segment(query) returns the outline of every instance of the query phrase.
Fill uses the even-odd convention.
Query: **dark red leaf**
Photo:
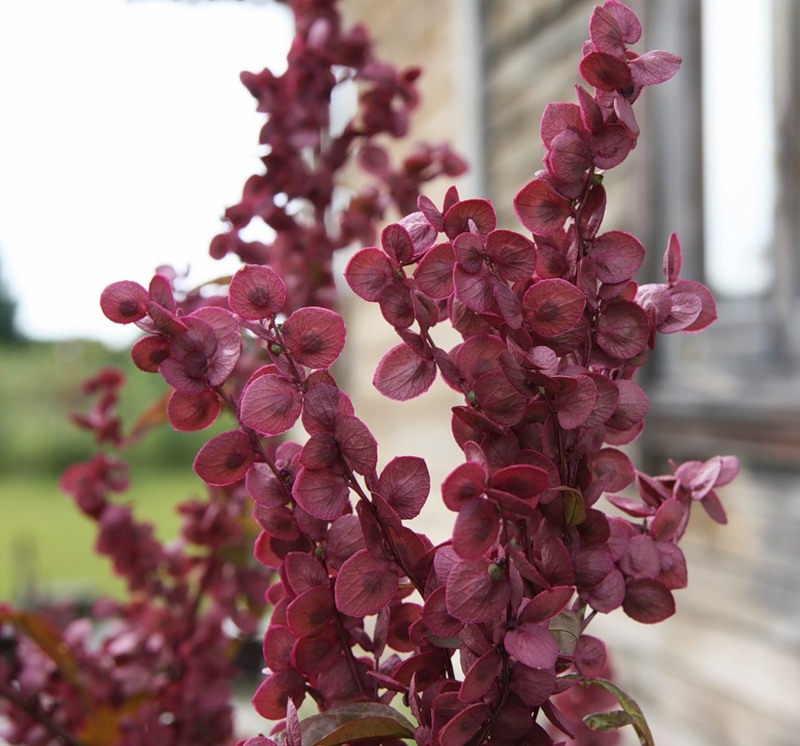
[[[297,501],[305,511],[314,517],[331,522],[346,513],[349,506],[349,489],[343,477],[326,470],[314,470],[303,467],[298,473],[292,491]]]
[[[514,658],[530,668],[549,669],[553,667],[558,657],[559,651],[555,638],[551,635],[547,627],[538,624],[525,622],[506,632],[503,642],[504,649]]]
[[[387,225],[383,230],[381,234],[381,243],[382,247],[387,254],[401,264],[406,264],[410,262],[414,253],[414,247],[411,236],[403,226],[395,223]]]
[[[140,320],[147,314],[149,297],[148,291],[138,283],[131,281],[120,281],[111,284],[102,291],[100,301],[101,309],[107,318],[116,323],[125,324]]]
[[[337,419],[334,436],[344,457],[352,469],[361,475],[371,475],[375,470],[377,463],[377,443],[373,435],[364,423],[356,417],[351,415],[343,415]]]
[[[453,285],[452,272],[456,257],[451,243],[443,243],[433,247],[421,259],[414,272],[414,278],[420,290],[433,299],[443,299],[449,297],[453,291]]]
[[[153,373],[158,371],[161,364],[169,355],[170,349],[169,338],[159,335],[142,337],[133,346],[131,350],[131,356],[134,363],[140,370]]]
[[[675,603],[672,593],[661,583],[655,580],[646,578],[633,580],[627,584],[623,604],[623,611],[632,618],[642,623],[656,623],[662,621],[675,613]]]
[[[171,424],[177,431],[196,431],[204,429],[214,423],[221,410],[221,399],[215,391],[208,390],[195,394],[187,394],[176,390],[171,393],[168,401],[167,412]]]
[[[557,231],[571,214],[571,204],[569,200],[559,194],[543,180],[537,178],[526,185],[518,192],[514,199],[514,208],[522,224],[533,233],[542,236],[549,236]]]
[[[557,417],[559,425],[565,430],[570,430],[579,427],[585,423],[593,412],[598,400],[598,390],[592,378],[585,375],[578,375],[571,379],[572,384],[556,397],[555,405],[557,410]]]
[[[679,500],[672,498],[663,503],[658,509],[649,527],[650,532],[654,539],[659,542],[671,539],[682,523],[685,516],[686,510]]]
[[[388,323],[398,329],[405,329],[413,324],[415,317],[415,310],[410,290],[405,284],[397,282],[387,285],[379,295],[378,301],[382,315]]]
[[[361,550],[347,560],[340,569],[336,577],[335,590],[336,607],[343,613],[355,617],[360,617],[375,614],[390,602],[398,588],[399,573],[395,565],[388,562],[376,562],[366,550]]]
[[[612,55],[601,52],[591,52],[584,57],[579,65],[579,72],[586,82],[598,89],[609,91],[622,90],[628,88],[632,85],[631,71],[625,61]]]
[[[592,259],[593,268],[598,280],[605,283],[618,283],[626,281],[632,278],[641,266],[645,253],[644,246],[632,235],[622,231],[610,231],[596,237],[592,242],[590,255]]]
[[[305,680],[299,672],[293,669],[286,669],[270,675],[259,687],[252,699],[252,703],[256,711],[264,718],[268,720],[279,720],[285,717],[287,700],[291,698],[298,706],[304,697],[305,689]]]
[[[419,514],[427,499],[430,489],[430,476],[424,459],[412,456],[400,456],[393,459],[388,463],[381,473],[378,484],[378,490],[397,513],[400,518],[405,520],[414,518]]]
[[[544,160],[546,168],[554,181],[560,184],[562,182],[569,184],[584,181],[586,172],[592,165],[592,159],[588,144],[583,139],[579,133],[573,130],[567,129],[558,133],[552,140]]]
[[[480,464],[472,462],[467,462],[456,467],[445,479],[442,485],[442,491],[443,501],[448,508],[453,511],[459,511],[464,503],[483,494],[486,484],[486,469]]]
[[[372,302],[377,301],[382,291],[394,280],[392,264],[384,252],[374,247],[369,247],[357,252],[349,261],[344,273],[347,281],[354,293],[363,299]]]
[[[466,623],[477,623],[486,622],[499,617],[504,613],[511,597],[511,587],[507,576],[503,570],[487,559],[475,559],[458,562],[452,569],[447,579],[446,603],[448,612],[454,617]]]
[[[488,200],[480,199],[471,199],[458,202],[444,213],[444,231],[451,240],[461,233],[470,232],[470,221],[473,223],[479,235],[485,236],[496,228],[496,215],[494,209]]]
[[[388,351],[381,359],[376,369],[373,379],[373,383],[379,392],[390,399],[404,401],[420,395],[429,389],[436,377],[436,366],[432,360],[425,360],[417,355],[406,345],[401,343]]]
[[[558,586],[543,590],[535,595],[519,614],[518,621],[523,622],[537,623],[547,621],[565,608],[574,594],[574,588],[570,586]]]
[[[289,351],[297,362],[312,368],[329,368],[339,356],[345,344],[345,325],[341,316],[333,310],[317,307],[303,307],[293,312],[285,321],[283,327],[283,339]]]
[[[581,635],[578,641],[575,656],[575,663],[576,667],[581,674],[588,678],[596,678],[603,674],[606,668],[607,660],[605,645],[601,640],[589,635]]]
[[[497,681],[502,664],[502,657],[496,649],[492,648],[476,660],[474,664],[469,668],[459,689],[459,697],[463,702],[470,703],[478,702],[491,688]]]
[[[529,239],[516,232],[503,229],[498,229],[493,231],[487,236],[485,248],[486,254],[491,261],[495,271],[500,278],[509,282],[515,282],[529,279],[535,270],[536,262],[535,246]]]
[[[423,610],[423,620],[431,632],[443,638],[451,637],[459,634],[465,623],[453,617],[447,610],[446,601],[446,586],[439,586],[426,598]]]
[[[554,138],[565,130],[571,130],[576,133],[582,133],[583,125],[579,105],[572,103],[560,102],[546,104],[540,124],[540,135],[545,148],[549,148]]]
[[[481,497],[476,497],[464,502],[459,510],[453,531],[453,547],[458,555],[465,559],[476,559],[482,556],[495,542],[499,534],[500,524],[497,508],[493,503]]]
[[[450,719],[438,734],[438,743],[442,746],[465,746],[478,732],[491,713],[490,705],[483,703],[477,703],[470,705]]]
[[[324,432],[332,433],[339,417],[354,414],[354,409],[352,403],[348,396],[337,387],[333,385],[323,383],[310,388],[305,395],[303,401],[302,421],[304,429],[311,435]]]
[[[517,661],[512,667],[511,689],[525,704],[531,707],[539,707],[551,697],[556,690],[557,684],[555,670],[551,668],[541,669],[531,668]]]
[[[527,290],[522,300],[523,314],[528,327],[535,333],[543,337],[555,337],[572,329],[582,317],[586,302],[585,296],[574,285],[560,278],[539,280]]]
[[[244,390],[240,405],[240,416],[243,424],[264,435],[270,436],[284,433],[294,425],[300,415],[303,404],[302,396],[295,383],[281,375],[269,374],[256,378]]]
[[[295,596],[313,588],[320,586],[328,587],[328,574],[318,560],[310,554],[302,552],[290,552],[285,556],[281,571],[281,577],[286,588]]]
[[[289,603],[286,610],[286,615],[288,626],[297,637],[314,637],[324,631],[333,618],[334,612],[334,599],[329,584],[312,587],[302,592]]]
[[[268,266],[248,264],[238,270],[231,278],[228,301],[232,310],[244,319],[255,320],[274,317],[284,306],[286,298],[286,287],[279,274]]]
[[[234,484],[244,477],[254,460],[254,453],[250,437],[239,429],[222,433],[209,440],[200,450],[195,459],[193,467],[195,471],[206,483],[216,486],[222,486]]]
[[[615,358],[626,360],[633,358],[645,350],[651,334],[651,326],[649,318],[645,311],[636,303],[625,301],[618,301],[608,306],[601,314],[598,321],[596,339],[598,346],[605,352]]]

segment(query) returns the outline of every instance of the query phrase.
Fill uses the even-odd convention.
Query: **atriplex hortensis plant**
[[[97,398],[90,414],[73,416],[77,425],[92,432],[100,450],[93,459],[69,467],[60,483],[80,510],[97,525],[97,552],[108,557],[128,588],[126,601],[100,599],[86,616],[69,607],[19,610],[0,604],[0,727],[7,742],[38,746],[57,742],[93,746],[156,744],[166,746],[221,746],[233,743],[233,678],[239,674],[231,659],[235,646],[230,629],[242,636],[254,634],[267,606],[265,595],[273,571],[253,558],[252,546],[259,530],[251,515],[251,501],[243,484],[212,485],[206,498],[189,500],[179,506],[183,521],[180,540],[166,544],[156,538],[152,525],[137,519],[132,508],[117,501],[129,484],[127,464],[108,449],[122,450],[165,419],[180,431],[204,429],[219,415],[224,403],[237,399],[247,379],[264,362],[253,344],[241,354],[238,322],[225,327],[227,299],[211,286],[175,293],[179,278],[165,266],[144,293],[151,308],[149,335],[134,346],[133,359],[141,369],[164,374],[175,384],[173,393],[148,411],[125,433],[116,407],[125,378],[116,370],[105,370],[85,383],[85,392]],[[296,35],[283,75],[243,73],[242,79],[268,118],[261,134],[265,172],[247,180],[240,202],[226,212],[227,230],[212,241],[211,254],[218,257],[230,252],[251,263],[270,263],[286,281],[284,312],[311,304],[336,306],[330,255],[343,245],[374,242],[378,225],[390,209],[403,214],[414,208],[421,184],[441,174],[457,176],[466,166],[446,145],[417,144],[399,166],[393,166],[381,140],[403,137],[418,99],[415,69],[399,72],[376,57],[364,27],[344,28],[332,0],[294,3]],[[328,128],[332,90],[352,80],[360,87],[355,117],[336,135]],[[367,187],[352,195],[344,211],[334,215],[335,190],[343,188],[343,170],[354,159],[369,176]],[[123,283],[102,298],[103,308],[116,320],[125,320],[142,296],[133,289],[133,308],[120,296],[136,286]],[[240,229],[260,220],[274,232],[268,243],[243,240]],[[272,511],[267,519],[275,531],[283,512]],[[204,382],[192,386],[193,375]]]
[[[431,488],[426,462],[419,456],[398,456],[379,468],[377,443],[329,371],[345,347],[345,324],[335,310],[294,301],[293,262],[305,262],[304,247],[256,256],[230,279],[226,308],[217,302],[183,309],[175,303],[169,277],[158,274],[148,289],[126,280],[104,291],[102,309],[113,322],[135,323],[148,334],[133,349],[139,367],[159,371],[174,389],[169,417],[178,428],[208,426],[224,407],[236,418],[237,428],[213,437],[198,453],[194,469],[213,488],[228,492],[247,487],[260,528],[254,557],[278,574],[266,595],[273,608],[263,645],[268,673],[252,700],[261,716],[278,722],[271,735],[248,739],[247,745],[415,741],[419,744],[554,744],[582,738],[562,703],[594,686],[617,698],[621,711],[587,715],[586,726],[600,730],[631,724],[645,745],[653,741],[637,704],[603,676],[606,665],[605,644],[585,631],[595,615],[619,609],[644,624],[658,622],[675,613],[673,591],[686,585],[686,562],[678,546],[695,500],[718,522],[726,519],[715,489],[733,479],[739,467],[733,456],[675,465],[673,475],[653,477],[636,470],[620,448],[641,433],[649,402],[633,379],[661,333],[701,331],[716,318],[714,299],[702,284],[680,278],[681,248],[673,234],[664,256],[665,283],[640,285],[633,280],[645,253],[639,240],[621,231],[600,232],[606,201],[604,174],[627,158],[640,133],[632,107],[644,87],[668,81],[680,66],[677,56],[660,51],[638,55],[629,49],[642,35],[638,18],[618,0],[608,0],[592,14],[579,72],[593,92],[576,85],[577,103],[550,104],[541,119],[545,167],[515,197],[515,210],[529,235],[497,227],[493,205],[448,191],[441,208],[420,196],[416,211],[382,230],[379,245],[355,253],[344,274],[357,296],[376,303],[401,340],[381,358],[374,384],[389,399],[406,400],[426,392],[438,374],[465,399],[452,412],[452,432],[465,457],[440,486],[443,503],[456,514],[452,539],[438,546],[403,523],[419,515]],[[319,1],[312,9],[322,17],[307,26],[308,43],[324,48],[332,39],[331,3]],[[247,209],[265,215],[287,188],[253,187]],[[437,346],[434,327],[447,322],[464,340],[450,351]],[[275,442],[300,421],[308,436],[305,443]],[[301,720],[296,710],[307,697],[323,712]],[[602,509],[601,496],[632,518],[609,516]],[[390,706],[399,694],[411,714],[407,717]],[[640,500],[618,494],[635,484]],[[311,222],[323,219],[308,196]],[[313,259],[304,272],[328,266]]]

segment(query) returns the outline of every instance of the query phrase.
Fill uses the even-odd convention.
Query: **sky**
[[[146,285],[158,265],[168,261],[198,282],[233,271],[238,261],[216,262],[208,257],[207,245],[222,226],[220,218],[226,206],[237,202],[245,179],[260,168],[257,135],[263,120],[238,76],[241,70],[284,69],[292,24],[286,6],[219,0],[193,3],[170,0],[24,0],[0,4],[0,276],[18,304],[17,323],[25,335],[39,339],[91,336],[121,348],[134,338],[135,330],[114,325],[103,317],[97,304],[102,289],[114,280],[131,279]],[[770,106],[768,3],[758,13],[730,14],[727,0],[704,0],[706,24],[706,104],[710,117],[705,139],[709,197],[707,245],[713,289],[736,295],[762,290],[771,282],[764,249],[771,236],[772,207],[771,172]],[[761,198],[731,220],[731,206],[738,201],[742,173],[763,181],[747,191]],[[730,62],[744,45],[755,54],[731,76]],[[741,89],[748,90],[748,117],[741,117]]]
[[[245,179],[260,168],[257,138],[264,117],[255,112],[255,101],[239,81],[241,70],[283,69],[291,37],[291,15],[284,6],[219,0],[198,4],[168,0],[28,0],[0,3],[0,276],[18,304],[17,324],[27,336],[43,339],[89,336],[123,347],[135,333],[103,318],[97,301],[104,286],[117,280],[132,279],[146,286],[156,267],[168,261],[179,269],[191,268],[191,277],[199,282],[232,270],[238,262],[217,262],[208,257],[208,243],[221,228],[224,208],[238,201]]]

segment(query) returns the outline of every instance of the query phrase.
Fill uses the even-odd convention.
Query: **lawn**
[[[55,597],[68,596],[74,593],[92,595],[121,592],[123,586],[114,576],[109,563],[105,559],[94,554],[95,526],[79,512],[70,498],[59,491],[54,477],[12,475],[0,477],[0,600],[16,600],[28,583],[33,582],[40,591]],[[189,471],[140,470],[132,471],[132,487],[122,498],[133,504],[136,515],[155,522],[160,539],[177,536],[180,519],[174,509],[175,505],[190,496],[203,494],[202,482]]]

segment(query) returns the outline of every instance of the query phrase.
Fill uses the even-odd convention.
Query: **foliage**
[[[221,743],[230,738],[224,620],[231,618],[243,633],[253,630],[266,598],[272,609],[262,645],[268,673],[253,697],[255,709],[275,726],[245,746],[367,743],[469,745],[589,743],[574,712],[599,732],[631,724],[644,745],[653,741],[637,703],[608,679],[605,643],[586,632],[594,615],[618,609],[643,624],[659,622],[675,612],[674,591],[686,585],[686,562],[678,545],[695,502],[721,523],[726,519],[717,492],[739,469],[734,456],[674,465],[673,475],[651,476],[637,470],[621,448],[641,434],[649,403],[633,379],[662,333],[701,331],[716,318],[714,299],[702,284],[681,278],[681,246],[673,234],[664,255],[664,283],[636,283],[645,248],[631,233],[600,230],[607,201],[603,180],[635,147],[639,131],[632,107],[645,87],[671,79],[681,61],[669,52],[633,53],[642,31],[637,17],[618,0],[608,0],[592,14],[579,72],[593,91],[576,85],[577,103],[549,104],[540,123],[546,167],[518,192],[513,204],[527,234],[498,227],[492,203],[448,191],[441,207],[415,191],[429,175],[459,172],[463,164],[444,147],[423,149],[393,170],[376,135],[404,136],[417,72],[399,73],[373,58],[364,28],[343,31],[332,0],[296,0],[297,34],[285,76],[242,76],[268,118],[262,134],[266,172],[247,181],[241,202],[228,211],[229,230],[211,244],[215,256],[234,251],[247,263],[228,280],[225,293],[177,292],[174,272],[163,270],[146,287],[128,279],[112,284],[101,296],[105,316],[146,332],[131,351],[138,368],[162,375],[172,389],[165,414],[177,431],[205,430],[226,410],[236,425],[212,436],[198,452],[193,469],[210,486],[210,499],[185,505],[184,545],[162,545],[109,495],[126,487],[125,465],[106,451],[67,470],[61,483],[99,528],[98,550],[110,556],[136,600],[106,612],[109,625],[91,651],[88,619],[71,622],[63,633],[30,634],[29,617],[5,608],[15,648],[3,669],[15,740],[38,745],[69,731],[73,743]],[[379,307],[399,338],[374,371],[374,385],[389,399],[404,401],[425,393],[438,375],[464,398],[450,413],[452,432],[466,459],[441,484],[441,500],[455,515],[452,538],[438,547],[405,523],[419,514],[432,487],[425,459],[411,454],[380,463],[377,442],[330,371],[345,349],[346,325],[333,306],[330,254],[353,240],[373,244],[353,255],[344,274],[355,294]],[[122,377],[108,370],[91,381],[98,403],[79,423],[104,444],[126,443],[115,409]],[[377,183],[333,219],[335,175],[354,153]],[[329,99],[336,82],[350,77],[360,84],[360,112],[339,134],[329,133]],[[258,217],[277,234],[273,243],[244,242],[238,232]],[[373,228],[391,201],[408,213],[376,236]],[[464,340],[448,351],[434,338],[440,325],[451,325]],[[594,689],[618,702],[620,709],[596,714]],[[245,517],[251,501],[258,534],[248,538]],[[308,697],[321,714],[301,718],[297,710]],[[308,436],[303,444],[282,438],[300,424]],[[603,495],[629,518],[609,515],[601,508]],[[391,707],[399,693],[409,713]]]

